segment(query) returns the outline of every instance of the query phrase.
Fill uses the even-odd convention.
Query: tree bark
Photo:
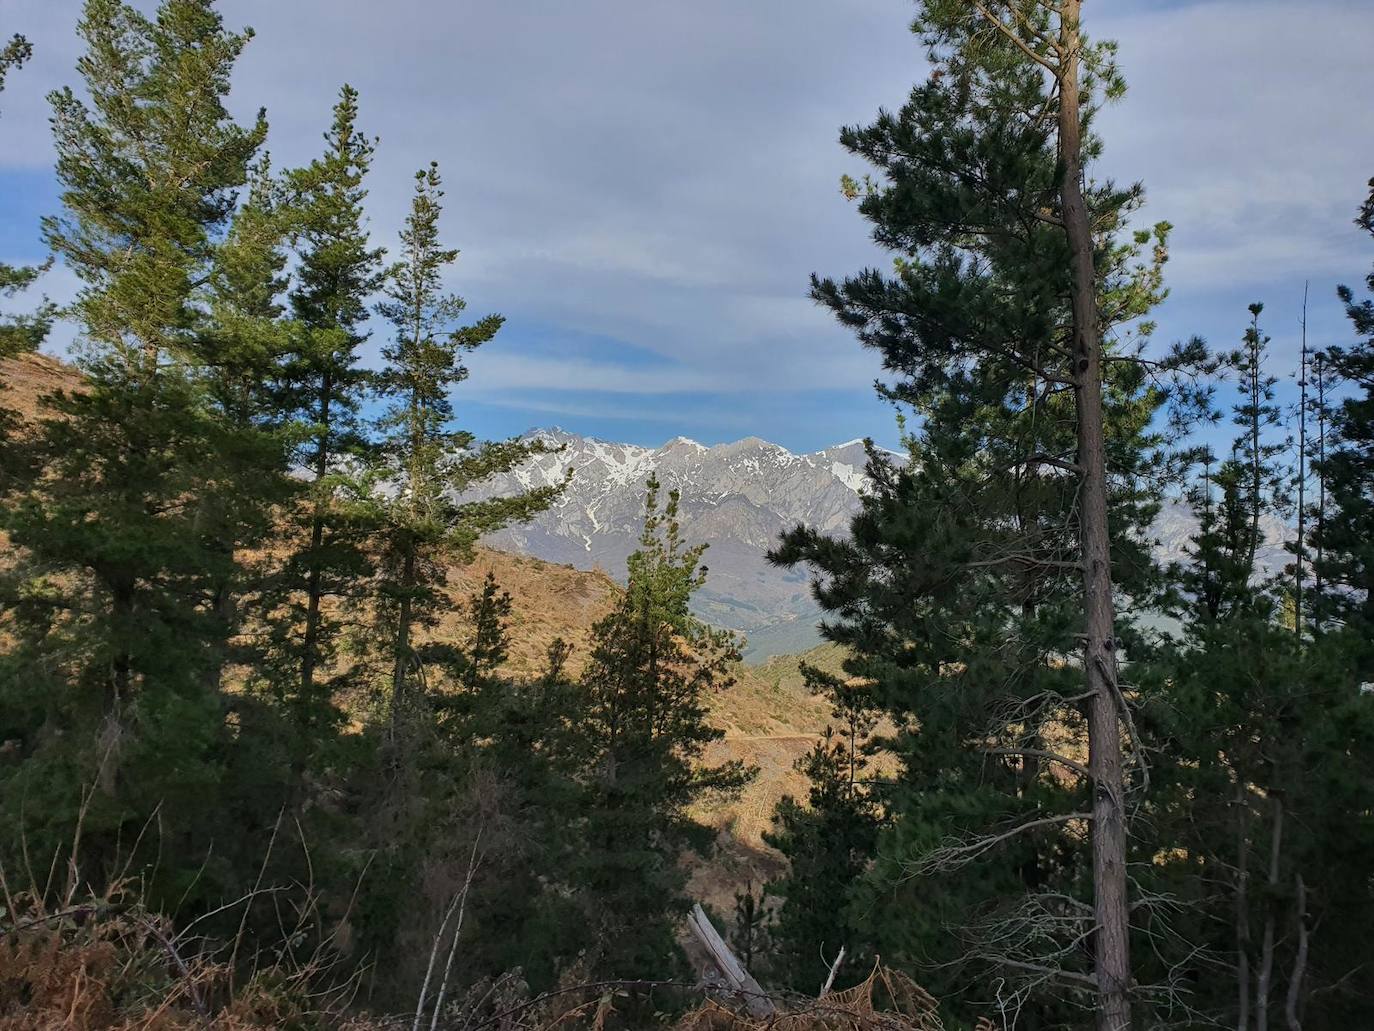
[[[315,675],[318,664],[322,593],[321,572],[319,566],[325,527],[325,501],[317,497],[311,525],[310,555],[311,565],[307,578],[307,605],[301,661],[300,700],[303,712],[312,709]],[[313,463],[317,486],[328,472],[329,454],[330,411],[332,395],[332,378],[326,373],[323,378],[320,397],[320,431]]]
[[[393,691],[391,715],[393,726],[397,721],[401,708],[407,702],[408,688],[407,684],[411,662],[411,634],[413,615],[411,592],[414,588],[416,556],[413,541],[407,541],[402,573],[401,593],[395,642],[395,652],[393,674]]]
[[[1297,527],[1295,557],[1294,603],[1295,607],[1295,633],[1300,646],[1303,638],[1303,603],[1305,544],[1305,491],[1307,475],[1307,453],[1306,426],[1308,410],[1307,386],[1308,382],[1307,315],[1308,285],[1305,283],[1302,317],[1301,357],[1299,381],[1300,388],[1297,493]]]
[[[1255,1031],[1269,1031],[1269,1000],[1271,988],[1275,941],[1275,926],[1274,899],[1279,885],[1284,809],[1282,798],[1276,794],[1272,796],[1272,821],[1268,881],[1269,897],[1266,901],[1266,916],[1261,951],[1261,959],[1256,981]]]
[[[1237,862],[1235,929],[1236,938],[1237,1004],[1237,1031],[1249,1031],[1250,1021],[1250,939],[1248,881],[1249,875],[1248,866],[1249,844],[1248,840],[1249,806],[1245,784],[1237,783],[1236,804],[1237,833],[1236,838]]]
[[[1260,524],[1262,484],[1261,427],[1260,349],[1262,339],[1257,314],[1252,325],[1253,339],[1250,343],[1248,382],[1250,409],[1249,417],[1251,492],[1250,529],[1246,568],[1248,576],[1253,574],[1258,546],[1261,537]]]
[[[1305,882],[1300,872],[1295,877],[1295,910],[1298,938],[1297,949],[1287,991],[1285,1014],[1289,1031],[1301,1031],[1300,1011],[1301,1007],[1302,989],[1308,957],[1310,933],[1307,922],[1306,902],[1307,898]]]
[[[1325,380],[1322,354],[1319,350],[1315,357],[1315,371],[1317,382],[1318,453],[1317,461],[1318,501],[1316,512],[1316,545],[1313,567],[1314,576],[1313,611],[1314,634],[1320,631],[1324,614],[1323,595],[1324,549],[1325,545],[1326,465],[1326,423]]]
[[[1088,699],[1089,766],[1093,779],[1092,836],[1098,1031],[1127,1031],[1131,1027],[1129,929],[1123,766],[1109,537],[1101,350],[1094,239],[1082,186],[1082,131],[1080,107],[1080,0],[1063,0],[1060,14],[1058,139],[1063,175],[1060,187],[1061,214],[1071,253],[1074,373],[1078,428],[1079,463],[1082,468],[1080,499],[1080,542],[1084,581],[1085,648],[1084,661]]]
[[[131,584],[117,583],[111,589],[112,638],[114,643],[110,674],[107,679],[104,701],[105,715],[116,716],[132,694],[133,672],[133,660],[130,644],[135,605],[133,588]]]
[[[300,702],[303,709],[310,707],[313,694],[315,676],[318,660],[322,592],[321,585],[321,573],[318,567],[319,555],[323,543],[324,521],[323,513],[318,508],[312,520],[310,551],[311,565],[306,584],[307,604],[301,662],[300,691]]]

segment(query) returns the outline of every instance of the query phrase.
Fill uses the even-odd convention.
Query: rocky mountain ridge
[[[526,525],[504,530],[486,539],[490,545],[585,569],[601,569],[622,578],[626,559],[636,546],[642,522],[644,490],[648,477],[655,472],[666,490],[680,490],[683,533],[690,543],[707,543],[708,583],[697,599],[698,612],[713,623],[746,633],[754,657],[803,650],[819,642],[813,626],[819,614],[802,573],[774,568],[765,558],[781,532],[799,523],[837,534],[845,533],[863,487],[865,456],[862,441],[853,441],[810,454],[799,454],[755,437],[710,447],[680,436],[655,449],[598,440],[554,428],[532,431],[528,436],[558,449],[535,458],[512,473],[488,483],[484,494],[558,483],[570,468],[574,474],[569,488],[550,510]]]
[[[697,613],[715,624],[743,632],[748,640],[747,656],[754,659],[806,650],[820,642],[815,626],[820,615],[804,572],[773,567],[765,557],[782,532],[800,523],[829,534],[844,535],[866,484],[863,441],[853,440],[817,452],[798,454],[756,437],[710,447],[680,436],[657,448],[610,442],[553,428],[530,431],[526,438],[544,441],[552,450],[488,484],[484,494],[558,483],[571,468],[572,483],[552,508],[528,524],[506,529],[486,539],[489,545],[584,569],[599,569],[623,580],[626,558],[636,547],[642,520],[645,481],[655,472],[665,488],[680,490],[683,534],[690,543],[708,543],[706,586],[697,598]],[[1155,523],[1156,553],[1165,561],[1180,558],[1197,525],[1185,505],[1169,501]],[[1290,531],[1275,519],[1265,526],[1269,543],[1259,559],[1273,573],[1287,561],[1282,544]]]

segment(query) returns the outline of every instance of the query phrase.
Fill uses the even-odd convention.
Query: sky
[[[222,0],[227,24],[257,31],[237,70],[231,107],[243,120],[266,106],[275,166],[301,165],[316,154],[341,82],[361,90],[361,127],[380,137],[368,208],[375,240],[391,245],[409,202],[413,171],[437,159],[447,182],[444,238],[462,253],[448,280],[475,313],[502,312],[507,326],[469,362],[472,375],[454,394],[460,425],[492,439],[553,425],[601,438],[654,446],[680,434],[711,444],[756,435],[801,452],[866,435],[895,444],[894,414],[873,396],[879,361],[807,298],[810,273],[841,276],[890,260],[869,241],[867,225],[839,192],[839,176],[866,170],[836,142],[839,126],[869,122],[880,107],[897,108],[925,71],[907,0],[503,0]],[[1262,301],[1279,373],[1295,367],[1303,283],[1310,281],[1309,344],[1318,347],[1350,338],[1334,286],[1361,282],[1374,261],[1374,242],[1351,223],[1374,169],[1374,20],[1368,0],[1089,0],[1084,19],[1092,35],[1118,39],[1130,93],[1098,123],[1108,148],[1094,174],[1145,183],[1148,201],[1140,222],[1173,222],[1169,297],[1158,313],[1160,343],[1200,335],[1219,348],[1239,341],[1250,301]],[[76,80],[78,0],[0,0],[0,37],[23,31],[37,52],[0,95],[0,260],[41,259],[38,219],[58,206],[45,93]],[[58,301],[73,295],[75,278],[58,267],[43,286]],[[60,331],[50,346],[60,352],[72,331]]]

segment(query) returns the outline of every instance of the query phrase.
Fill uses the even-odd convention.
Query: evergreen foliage
[[[1350,973],[1354,928],[1367,923],[1374,897],[1358,887],[1374,824],[1354,798],[1372,786],[1367,764],[1358,759],[1374,732],[1374,711],[1348,662],[1349,644],[1328,633],[1310,641],[1291,624],[1290,589],[1285,579],[1264,579],[1254,556],[1266,542],[1262,526],[1286,508],[1282,412],[1271,403],[1269,365],[1258,323],[1259,305],[1251,305],[1252,322],[1235,369],[1239,390],[1234,422],[1241,428],[1230,457],[1214,472],[1208,462],[1189,494],[1200,527],[1186,562],[1170,571],[1171,611],[1180,629],[1141,671],[1144,732],[1150,737],[1155,764],[1148,825],[1158,860],[1145,869],[1148,888],[1174,900],[1173,912],[1156,920],[1153,963],[1175,956],[1174,974],[1194,978],[1185,1006],[1194,1019],[1246,1027],[1270,1027],[1280,1012],[1308,1027],[1345,1027],[1355,1011],[1338,987]],[[1202,971],[1219,968],[1226,976],[1202,976]]]
[[[352,682],[352,665],[339,661],[351,603],[360,600],[373,567],[365,544],[378,519],[365,475],[370,448],[359,414],[371,384],[369,372],[360,365],[358,349],[366,342],[370,297],[384,283],[383,249],[370,247],[363,204],[367,194],[364,184],[375,146],[357,127],[359,94],[347,84],[341,88],[322,156],[286,176],[285,200],[297,261],[290,298],[289,350],[280,377],[282,410],[303,427],[292,460],[313,476],[305,503],[291,510],[290,550],[266,600],[273,613],[273,640],[263,669],[267,685],[276,695],[288,699],[305,748],[318,725],[330,723],[336,695]]]
[[[686,547],[678,520],[678,494],[672,491],[660,509],[660,483],[654,477],[648,481],[644,527],[637,551],[628,558],[628,586],[616,609],[595,626],[589,665],[583,676],[578,735],[585,790],[581,846],[573,862],[573,883],[584,893],[586,926],[596,944],[593,969],[625,976],[661,975],[674,951],[673,919],[688,907],[682,891],[686,879],[675,858],[685,849],[705,849],[710,835],[690,816],[693,805],[737,792],[753,774],[737,760],[712,767],[701,762],[706,746],[724,735],[707,722],[706,695],[730,684],[730,666],[740,658],[732,635],[709,627],[689,612],[688,601],[704,581],[703,546]]]
[[[151,18],[119,0],[87,0],[79,28],[86,49],[79,65],[89,103],[68,87],[51,95],[64,214],[43,220],[47,242],[84,284],[69,313],[80,329],[84,389],[53,398],[57,416],[43,421],[27,465],[39,474],[7,500],[3,524],[30,561],[15,573],[26,624],[17,668],[44,670],[46,703],[18,700],[27,713],[15,735],[30,759],[7,777],[6,800],[44,817],[48,848],[73,834],[71,798],[85,782],[99,786],[86,802],[84,843],[97,868],[110,869],[120,840],[132,841],[155,812],[175,828],[184,848],[208,848],[210,803],[220,790],[226,740],[223,700],[214,689],[230,627],[215,599],[236,576],[229,541],[238,537],[243,467],[233,457],[258,448],[258,430],[209,404],[212,386],[242,361],[227,339],[211,347],[207,291],[237,199],[266,133],[265,118],[241,128],[223,107],[233,66],[250,36],[228,31],[208,1],[166,0]],[[251,471],[258,481],[284,472],[280,460]],[[5,677],[9,695],[30,679]],[[204,524],[207,513],[220,522],[219,533]]]
[[[895,252],[890,272],[870,268],[841,282],[813,277],[812,294],[880,355],[891,378],[879,391],[916,417],[901,463],[870,450],[871,490],[843,542],[801,527],[786,536],[774,560],[817,570],[816,595],[829,616],[822,633],[853,653],[846,670],[898,728],[892,747],[903,768],[884,798],[891,818],[863,884],[832,900],[831,909],[858,904],[878,952],[920,967],[936,992],[971,980],[1002,984],[1045,1021],[1063,999],[1089,1005],[1082,903],[1093,881],[1080,846],[1090,803],[1081,763],[1058,754],[1054,735],[1086,732],[1084,587],[1082,381],[1060,144],[1051,74],[1051,5],[1012,4],[996,26],[965,3],[924,2],[914,25],[934,68],[899,111],[841,133],[841,143],[875,167],[879,177],[844,181],[878,243]],[[1085,199],[1095,231],[1095,294],[1106,346],[1101,358],[1111,575],[1118,591],[1145,597],[1153,574],[1144,532],[1157,510],[1166,458],[1156,420],[1166,397],[1137,359],[1153,327],[1145,317],[1160,299],[1169,225],[1129,233],[1126,222],[1142,201],[1141,188],[1087,179]],[[1099,104],[1124,90],[1108,43],[1084,45],[1083,122],[1091,130]],[[1175,349],[1163,365],[1171,370],[1202,359],[1197,342]],[[1049,935],[1027,934],[1028,916],[1047,906]],[[1137,640],[1129,619],[1116,621],[1116,650]],[[1102,149],[1090,130],[1081,147],[1089,160]]]
[[[831,728],[796,765],[810,783],[807,804],[786,796],[777,807],[773,829],[764,840],[788,859],[788,874],[767,890],[780,900],[769,935],[772,967],[776,981],[799,992],[813,991],[823,982],[842,947],[850,970],[868,970],[873,964],[867,918],[846,904],[852,888],[860,880],[873,857],[882,818],[864,751],[876,723],[863,706],[863,695],[841,679],[810,666],[803,669],[813,690],[824,691],[834,700],[838,732]]]
[[[111,1013],[170,1007],[314,1027],[305,999],[475,1026],[502,1026],[533,993],[593,993],[595,1027],[646,1027],[664,1016],[618,994],[626,980],[678,977],[689,868],[718,845],[702,814],[739,794],[755,771],[713,758],[709,699],[733,683],[739,642],[692,614],[707,571],[680,523],[680,498],[651,477],[626,585],[585,645],[553,640],[538,676],[510,672],[524,616],[492,573],[460,600],[449,577],[488,532],[528,519],[557,501],[562,484],[499,495],[490,483],[546,450],[523,439],[484,443],[453,425],[467,356],[502,329],[501,315],[464,323],[466,304],[445,287],[458,253],[441,242],[444,189],[436,164],[421,168],[392,263],[372,244],[364,205],[376,141],[359,130],[359,93],[342,86],[321,155],[305,167],[273,172],[264,113],[242,125],[229,114],[229,82],[252,33],[228,30],[212,0],[83,0],[78,84],[50,95],[62,209],[42,223],[46,244],[81,280],[76,302],[0,321],[0,360],[37,349],[58,315],[76,325],[80,386],[46,397],[44,416],[0,421],[0,854],[0,936],[33,943],[21,991],[31,993],[42,956],[85,947],[77,978],[46,977],[44,1006],[84,980]],[[813,277],[812,295],[882,358],[905,453],[868,448],[868,485],[846,536],[798,526],[779,541],[774,561],[810,570],[844,673],[802,666],[809,688],[831,700],[833,725],[798,761],[807,796],[783,798],[764,841],[787,862],[779,877],[735,892],[732,945],[765,984],[814,996],[843,947],[838,988],[883,961],[942,998],[945,1027],[1111,1027],[1353,1028],[1369,1024],[1374,834],[1374,301],[1338,288],[1356,340],[1317,354],[1314,504],[1256,303],[1239,346],[1213,360],[1197,339],[1158,355],[1148,315],[1162,298],[1169,225],[1130,229],[1144,194],[1082,170],[1101,155],[1097,114],[1125,91],[1112,46],[1082,36],[1078,0],[921,0],[913,27],[933,66],[902,107],[840,137],[874,172],[842,183],[893,262],[840,280]],[[1171,489],[1190,505],[1198,528],[1180,562],[1156,564],[1151,529]],[[1220,423],[1211,392],[1226,379],[1236,391],[1231,447],[1222,455],[1183,435],[1197,419]],[[1297,502],[1299,566],[1276,576],[1265,560]],[[19,297],[46,269],[0,265],[0,298]],[[0,49],[0,90],[32,50],[18,35]],[[364,364],[372,312],[388,325],[379,369]],[[1374,191],[1355,221],[1374,236]]]
[[[1322,621],[1334,620],[1350,629],[1353,642],[1374,640],[1374,411],[1374,299],[1357,300],[1354,291],[1342,285],[1338,292],[1356,335],[1362,339],[1352,346],[1330,348],[1323,364],[1345,383],[1349,394],[1341,400],[1334,419],[1334,441],[1320,471],[1330,503],[1321,514],[1313,542],[1319,556],[1315,573],[1331,589],[1317,601]],[[1374,179],[1370,182],[1371,194],[1358,211],[1357,224],[1374,237]],[[1374,681],[1374,653],[1362,648],[1358,661],[1364,679]],[[1367,288],[1374,293],[1374,271],[1366,279]]]
[[[444,293],[442,275],[459,252],[441,247],[438,227],[443,193],[437,164],[417,173],[411,212],[400,235],[402,258],[387,271],[387,299],[377,310],[393,325],[394,339],[382,350],[386,364],[376,383],[388,407],[380,423],[379,471],[394,493],[384,507],[384,527],[377,590],[391,673],[390,706],[395,717],[424,691],[426,658],[414,640],[415,628],[432,623],[437,607],[447,600],[443,585],[445,561],[467,558],[479,538],[512,522],[524,522],[548,507],[563,489],[561,485],[532,489],[514,495],[472,498],[486,479],[509,471],[543,449],[539,445],[516,439],[475,449],[473,434],[449,429],[453,411],[448,392],[468,376],[461,356],[494,338],[504,319],[492,314],[471,325],[456,324],[466,305],[459,296]]]

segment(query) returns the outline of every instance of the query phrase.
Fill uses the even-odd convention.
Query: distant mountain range
[[[714,624],[743,632],[748,638],[747,656],[754,659],[803,651],[820,643],[815,623],[821,617],[804,572],[775,568],[765,558],[781,532],[800,523],[837,536],[846,533],[865,483],[863,442],[853,441],[801,455],[755,437],[710,447],[680,436],[655,449],[589,438],[554,428],[528,434],[563,450],[540,456],[487,486],[492,493],[559,482],[569,468],[574,471],[570,487],[550,510],[526,525],[510,528],[486,538],[489,545],[584,569],[601,569],[623,581],[626,559],[636,546],[642,524],[644,484],[655,471],[666,489],[680,490],[683,533],[691,543],[707,543],[708,581],[696,601],[697,613]],[[1196,523],[1181,504],[1169,504],[1156,524],[1161,559],[1180,558]],[[1261,558],[1266,567],[1280,568],[1284,561],[1281,540],[1286,530],[1278,523],[1267,528],[1272,545]]]
[[[681,436],[656,449],[607,442],[550,428],[526,435],[561,447],[490,483],[484,494],[558,482],[571,467],[573,483],[552,509],[529,523],[488,537],[489,546],[587,570],[599,569],[623,582],[626,557],[634,550],[641,529],[645,479],[655,470],[665,487],[681,490],[683,531],[689,541],[707,543],[708,580],[695,605],[699,614],[715,624],[744,632],[748,640],[747,654],[752,660],[804,652],[821,642],[815,626],[821,614],[810,594],[808,575],[771,566],[765,556],[783,531],[799,523],[836,535],[845,534],[865,483],[865,452],[861,441],[852,441],[809,454],[797,454],[755,437],[709,448]],[[73,367],[47,355],[32,354],[0,362],[0,380],[6,385],[4,404],[30,419],[39,413],[39,396],[58,389],[79,387],[80,375]],[[1156,522],[1157,554],[1164,560],[1181,558],[1197,524],[1181,504],[1168,504]],[[1292,531],[1277,520],[1266,520],[1267,545],[1258,556],[1263,569],[1276,573],[1288,560],[1282,543]],[[580,593],[569,594],[551,580],[547,585],[566,606],[583,605]]]
[[[746,633],[750,658],[802,651],[820,642],[815,626],[819,613],[803,573],[773,568],[765,558],[781,532],[799,523],[837,534],[846,532],[864,482],[865,451],[860,440],[802,456],[755,437],[710,448],[681,436],[656,449],[603,441],[549,428],[529,434],[563,450],[538,457],[487,487],[492,493],[559,482],[569,468],[573,470],[572,484],[552,509],[524,526],[510,528],[486,538],[489,545],[584,569],[600,568],[623,580],[626,557],[634,550],[641,532],[645,481],[655,471],[666,489],[680,490],[683,533],[690,543],[707,543],[708,580],[697,599],[697,612],[710,622]]]

